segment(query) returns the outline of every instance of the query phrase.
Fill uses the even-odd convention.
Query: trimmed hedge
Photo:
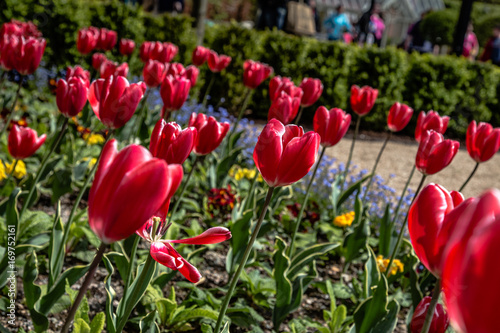
[[[451,116],[448,135],[463,138],[468,124],[472,119],[491,122],[495,126],[500,126],[499,102],[500,90],[500,72],[495,65],[471,62],[454,56],[410,55],[394,48],[362,47],[293,36],[277,31],[260,32],[243,28],[235,23],[207,27],[204,44],[218,52],[230,55],[234,59],[226,71],[218,75],[211,93],[212,100],[218,101],[224,98],[222,105],[233,111],[237,111],[244,96],[244,87],[242,83],[243,62],[247,59],[261,60],[273,66],[276,74],[292,77],[298,85],[303,77],[317,77],[323,81],[325,88],[322,96],[316,105],[306,110],[303,121],[311,121],[314,111],[319,105],[349,109],[350,85],[370,85],[379,89],[380,93],[374,109],[362,122],[362,127],[379,131],[385,129],[387,112],[394,101],[401,101],[413,107],[416,111],[433,109],[444,115]],[[121,37],[133,38],[138,45],[145,40],[163,40],[173,42],[179,46],[180,51],[175,60],[186,64],[190,63],[191,52],[195,46],[196,40],[191,17],[165,15],[154,17],[139,10],[116,1],[59,0],[45,1],[25,0],[22,5],[15,0],[7,0],[7,7],[0,10],[0,20],[5,21],[12,18],[32,20],[40,25],[40,29],[48,40],[47,52],[44,58],[48,65],[60,68],[80,62],[81,58],[75,48],[76,32],[79,28],[90,25],[115,29]],[[250,107],[254,116],[265,118],[270,104],[267,91],[268,80],[253,93]],[[194,93],[203,95],[211,74],[204,65],[201,70],[200,81]],[[136,52],[129,63],[133,75],[140,75],[142,66]],[[416,115],[404,133],[412,135],[416,121]],[[116,49],[111,57],[122,60]]]

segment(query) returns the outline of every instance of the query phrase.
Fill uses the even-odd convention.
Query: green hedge
[[[385,129],[386,115],[391,105],[395,100],[410,104],[416,111],[433,109],[444,115],[451,116],[449,135],[463,138],[469,120],[489,121],[496,126],[500,126],[499,102],[500,88],[500,72],[498,68],[489,64],[475,63],[454,56],[410,55],[394,48],[365,47],[298,37],[275,31],[260,32],[243,28],[235,23],[208,26],[204,44],[218,52],[230,55],[234,59],[226,71],[218,75],[211,93],[213,100],[218,101],[224,97],[223,105],[231,111],[236,111],[243,99],[242,66],[246,59],[260,60],[273,66],[276,74],[292,77],[298,85],[305,76],[320,78],[324,84],[324,92],[317,104],[305,112],[303,121],[311,121],[316,106],[339,107],[349,110],[349,92],[351,84],[370,85],[379,89],[380,94],[374,109],[361,124],[366,129],[381,130]],[[64,0],[44,1],[26,0],[20,3],[16,0],[7,0],[7,7],[0,10],[0,20],[4,21],[12,18],[31,19],[40,24],[40,29],[48,40],[47,54],[44,59],[49,67],[54,66],[60,68],[80,62],[81,58],[75,48],[76,32],[79,28],[90,25],[105,27],[117,30],[120,37],[134,38],[138,45],[145,40],[165,40],[178,44],[180,51],[175,60],[188,64],[196,40],[191,18],[184,16],[173,16],[165,15],[154,17],[136,8],[127,6],[117,1],[102,1]],[[254,116],[265,118],[270,104],[267,92],[268,80],[253,93],[250,107]],[[199,87],[195,93],[203,94],[211,74],[204,65],[201,70]],[[136,53],[130,61],[132,74],[139,75],[143,67]],[[405,133],[411,134],[417,121],[415,116]],[[116,60],[122,60],[115,50]]]

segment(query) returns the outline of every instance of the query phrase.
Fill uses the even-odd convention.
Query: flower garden
[[[0,289],[0,332],[283,332],[497,332],[495,300],[500,294],[494,262],[500,246],[500,192],[493,188],[476,197],[465,198],[461,193],[482,163],[487,163],[500,149],[500,129],[476,118],[464,128],[466,148],[476,165],[460,189],[447,189],[428,180],[451,164],[461,144],[445,137],[450,122],[459,127],[459,122],[432,110],[416,112],[410,106],[393,99],[383,118],[387,128],[383,144],[371,170],[356,171],[353,155],[363,121],[374,112],[374,105],[385,91],[369,86],[350,86],[348,111],[328,105],[316,107],[327,84],[316,77],[289,77],[256,58],[243,60],[239,104],[229,113],[215,96],[235,94],[221,91],[217,82],[227,75],[234,58],[242,54],[221,54],[200,44],[189,51],[192,57],[184,64],[175,61],[180,48],[172,42],[119,39],[116,31],[102,27],[86,26],[72,32],[81,61],[51,77],[43,62],[47,41],[34,23],[13,20],[3,23],[0,33],[0,102],[3,106],[0,128]],[[416,122],[413,138],[418,144],[418,151],[402,192],[397,194],[376,172],[383,154],[398,154],[384,149],[394,134],[405,130],[412,119]],[[259,95],[259,106],[269,110],[265,124],[246,117],[253,95]],[[332,158],[326,153],[344,139],[349,128],[353,130],[349,155]],[[311,132],[298,125],[305,113],[314,115]],[[411,179],[419,178],[418,188],[409,188]]]

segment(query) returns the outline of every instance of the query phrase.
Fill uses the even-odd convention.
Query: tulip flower
[[[313,125],[314,131],[320,135],[321,139],[321,145],[324,147],[330,147],[336,145],[345,135],[351,123],[351,115],[347,114],[342,110],[338,108],[334,108],[330,110],[323,106],[320,106],[316,111],[313,121]]]
[[[389,111],[388,120],[388,127],[390,131],[394,132],[398,132],[405,128],[411,119],[413,113],[413,109],[406,105],[398,102],[395,102],[391,107]]]
[[[493,189],[485,192],[478,198],[473,198],[465,202],[456,209],[462,208],[462,212],[455,215],[453,219],[447,218],[453,226],[449,228],[454,231],[445,251],[445,258],[442,276],[444,296],[452,325],[458,332],[498,332],[498,314],[495,307],[500,296],[500,287],[498,283],[499,269],[495,264],[500,250],[500,190]]]
[[[39,38],[37,37],[42,37],[42,34],[34,23],[30,21],[26,22],[23,22],[13,19],[9,22],[5,22],[2,26],[0,30],[0,37],[6,35],[14,35],[19,37],[24,36],[25,38],[32,37]]]
[[[363,116],[370,112],[374,105],[378,95],[378,90],[368,86],[364,86],[361,88],[354,84],[351,88],[351,98],[350,100],[353,111],[360,116]]]
[[[500,128],[494,128],[488,123],[480,122],[478,126],[475,121],[472,121],[468,128],[466,136],[466,144],[469,155],[478,163],[484,162],[493,157],[500,147]]]
[[[230,63],[232,59],[232,58],[226,55],[219,55],[214,51],[210,51],[208,58],[208,66],[211,71],[215,73],[216,72],[220,72],[226,68]]]
[[[144,81],[148,87],[157,87],[163,82],[166,73],[165,68],[165,64],[155,60],[148,60],[143,70],[143,75]]]
[[[70,118],[75,116],[82,111],[87,101],[88,90],[88,86],[83,79],[73,76],[68,81],[61,79],[58,81],[56,93],[56,99],[57,105],[61,113],[66,117]]]
[[[320,143],[320,135],[314,132],[308,132],[304,134],[302,127],[291,125],[284,126],[279,120],[271,119],[260,134],[253,155],[254,161],[257,168],[266,182],[271,187],[286,186],[296,182],[305,176],[317,160],[317,153]]]
[[[39,137],[36,131],[30,128],[26,127],[21,127],[17,125],[13,125],[8,137],[8,148],[9,152],[13,158],[17,160],[21,160],[29,157],[33,155],[41,146],[45,142],[46,138],[45,134]]]
[[[285,125],[289,124],[296,117],[300,104],[300,98],[298,97],[293,98],[288,95],[283,91],[282,91],[279,98],[278,96],[272,103],[268,113],[268,121],[272,119],[277,119]]]
[[[121,55],[128,56],[129,56],[132,54],[135,47],[135,43],[133,40],[129,39],[122,38],[120,41],[119,51]]]
[[[178,77],[185,76],[186,69],[184,68],[183,64],[179,63],[169,63],[171,64],[166,64],[166,67],[167,75],[170,75],[177,78]]]
[[[145,42],[141,45],[140,52],[141,61],[146,62],[150,59],[159,61],[164,63],[168,63],[172,61],[172,60],[178,52],[178,47],[175,45],[167,42],[163,43],[158,41],[156,42]]]
[[[449,117],[447,116],[440,117],[438,113],[432,110],[431,110],[426,114],[423,110],[419,115],[417,120],[417,124],[415,132],[415,138],[419,143],[423,135],[427,130],[433,130],[438,133],[444,134],[447,128],[449,120]]]
[[[177,123],[173,122],[167,123],[164,119],[160,119],[155,126],[152,133],[149,149],[153,156],[164,159],[169,164],[183,164],[187,158],[188,158],[196,143],[197,131],[195,127],[189,127],[183,130]]]
[[[31,37],[27,39],[20,37],[19,42],[16,46],[14,55],[15,59],[14,68],[22,75],[26,75],[33,74],[38,67],[42,58],[46,45],[46,40],[42,38],[35,38]]]
[[[81,67],[77,65],[78,66],[73,67],[69,67],[67,68],[66,77],[66,81],[69,81],[72,77],[76,77],[82,79],[86,86],[87,87],[89,87],[91,78],[90,75],[89,71],[85,70]]]
[[[171,175],[176,174],[180,166],[176,165],[169,166],[165,161],[153,157],[147,149],[138,145],[130,145],[118,152],[116,140],[110,140],[103,149],[93,184],[90,190],[88,204],[88,213],[89,225],[96,235],[105,243],[112,243],[129,237],[160,209],[167,199],[173,180]]]
[[[111,76],[107,79],[98,79],[91,84],[89,92],[89,101],[93,110],[96,115],[106,127],[114,129],[122,127],[133,115],[139,103],[143,96],[144,92],[140,84],[129,84],[126,78],[119,76]]]
[[[212,152],[219,146],[229,130],[230,124],[226,122],[220,123],[212,116],[209,117],[201,113],[200,114],[192,113],[188,125],[189,127],[193,127],[197,129],[197,136],[195,145],[193,150],[198,155],[206,155]]]
[[[163,81],[160,90],[160,94],[163,101],[164,105],[162,109],[162,118],[168,116],[171,111],[178,110],[180,109],[187,99],[191,85],[191,83],[187,78],[181,77],[176,78],[171,75],[167,75]]]
[[[416,159],[416,168],[422,173],[426,175],[431,175],[437,173],[450,164],[458,151],[459,145],[460,145],[458,141],[444,139],[443,135],[433,130],[429,130],[422,137],[418,149]]]
[[[99,71],[102,64],[104,62],[108,60],[106,56],[102,53],[94,53],[92,56],[92,67],[97,71]]]
[[[457,206],[465,200],[459,192],[454,191],[451,193],[441,186],[436,184],[430,183],[417,196],[409,210],[408,217],[408,229],[411,241],[416,254],[420,260],[436,277],[440,277],[443,257],[443,253],[447,240],[451,237],[450,233],[454,231],[444,227],[445,217]]]
[[[303,95],[303,91],[300,87],[296,87],[290,78],[278,76],[274,76],[270,81],[269,89],[269,93],[271,101],[273,101],[281,96],[281,92],[284,92],[293,98],[298,97],[300,102]]]
[[[193,283],[197,283],[201,279],[201,275],[198,270],[185,259],[175,250],[171,244],[175,243],[197,245],[214,244],[222,242],[231,238],[231,232],[227,229],[223,227],[216,227],[208,229],[201,234],[197,236],[185,239],[177,240],[165,240],[161,239],[168,229],[169,226],[164,220],[157,217],[153,217],[146,222],[136,233],[142,238],[151,243],[150,249],[150,253],[154,260],[163,265],[173,270],[177,270],[187,279]],[[158,223],[156,230],[154,223]],[[157,231],[153,235],[153,230]]]
[[[431,297],[425,296],[420,302],[414,311],[410,325],[411,333],[417,333],[421,332],[423,327],[428,309],[431,301]],[[435,308],[430,328],[428,332],[431,333],[445,333],[449,325],[449,317],[444,308],[441,304],[437,304],[436,308]]]
[[[251,89],[255,89],[265,80],[266,80],[273,71],[273,68],[263,63],[258,62],[251,60],[246,60],[244,64],[243,82],[245,86]]]
[[[301,102],[301,106],[308,107],[314,104],[318,100],[321,95],[323,91],[323,85],[320,79],[304,78],[301,83],[300,86],[303,92],[303,94]]]
[[[102,63],[99,69],[99,71],[101,79],[106,79],[110,77],[111,76],[121,76],[125,77],[129,74],[128,73],[129,68],[127,63],[125,62],[119,65],[116,63],[106,59]]]
[[[0,65],[5,71],[9,71],[15,68],[16,63],[18,60],[16,54],[18,47],[19,42],[20,44],[20,37],[13,35],[4,35],[0,37],[1,42],[0,47]]]
[[[96,48],[99,49],[103,50],[108,51],[112,50],[115,46],[117,42],[117,32],[115,31],[109,30],[105,28],[101,28],[99,32],[99,36],[97,42]]]
[[[192,61],[193,65],[199,67],[203,65],[208,59],[210,51],[211,50],[202,46],[198,46],[193,50],[192,57]]]
[[[195,66],[191,65],[186,68],[184,75],[190,82],[192,87],[196,85],[197,79],[199,75],[199,69]]]
[[[98,42],[99,36],[99,29],[92,27],[87,28],[83,28],[78,31],[77,42],[77,49],[81,54],[86,55],[93,51],[96,47]]]

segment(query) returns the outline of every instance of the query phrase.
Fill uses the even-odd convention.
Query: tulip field
[[[200,45],[193,50],[190,63],[175,63],[179,48],[168,41],[147,41],[139,45],[104,27],[83,27],[73,33],[81,61],[62,71],[44,68],[45,39],[34,23],[13,20],[2,24],[0,32],[0,104],[0,332],[213,332],[430,333],[498,333],[495,300],[500,294],[496,264],[500,246],[500,191],[494,188],[469,199],[461,193],[480,167],[496,155],[500,147],[500,130],[476,118],[469,123],[466,138],[446,138],[446,130],[453,117],[440,116],[439,110],[414,111],[411,106],[396,100],[387,113],[387,131],[371,170],[357,170],[353,153],[359,145],[360,125],[384,91],[368,86],[351,86],[348,111],[329,105],[314,107],[328,82],[308,77],[286,77],[277,69],[252,58],[244,61],[242,102],[229,112],[210,96],[214,83],[225,74],[235,54],[222,54]],[[419,147],[412,167],[402,177],[407,180],[400,194],[378,175],[382,157],[399,153],[385,149],[388,142],[409,124],[412,117],[418,119],[414,138]],[[462,141],[476,167],[456,176],[465,180],[461,187],[446,189],[431,178],[452,163]],[[256,87],[268,86],[267,99],[258,102],[270,107],[267,120],[248,118],[248,103]],[[341,140],[349,140],[349,154],[340,156],[330,153]],[[314,114],[312,126],[300,122],[304,113]],[[130,61],[142,62],[142,72],[133,72]],[[412,178],[420,181],[415,189],[410,186]],[[201,77],[207,84],[197,90]]]

